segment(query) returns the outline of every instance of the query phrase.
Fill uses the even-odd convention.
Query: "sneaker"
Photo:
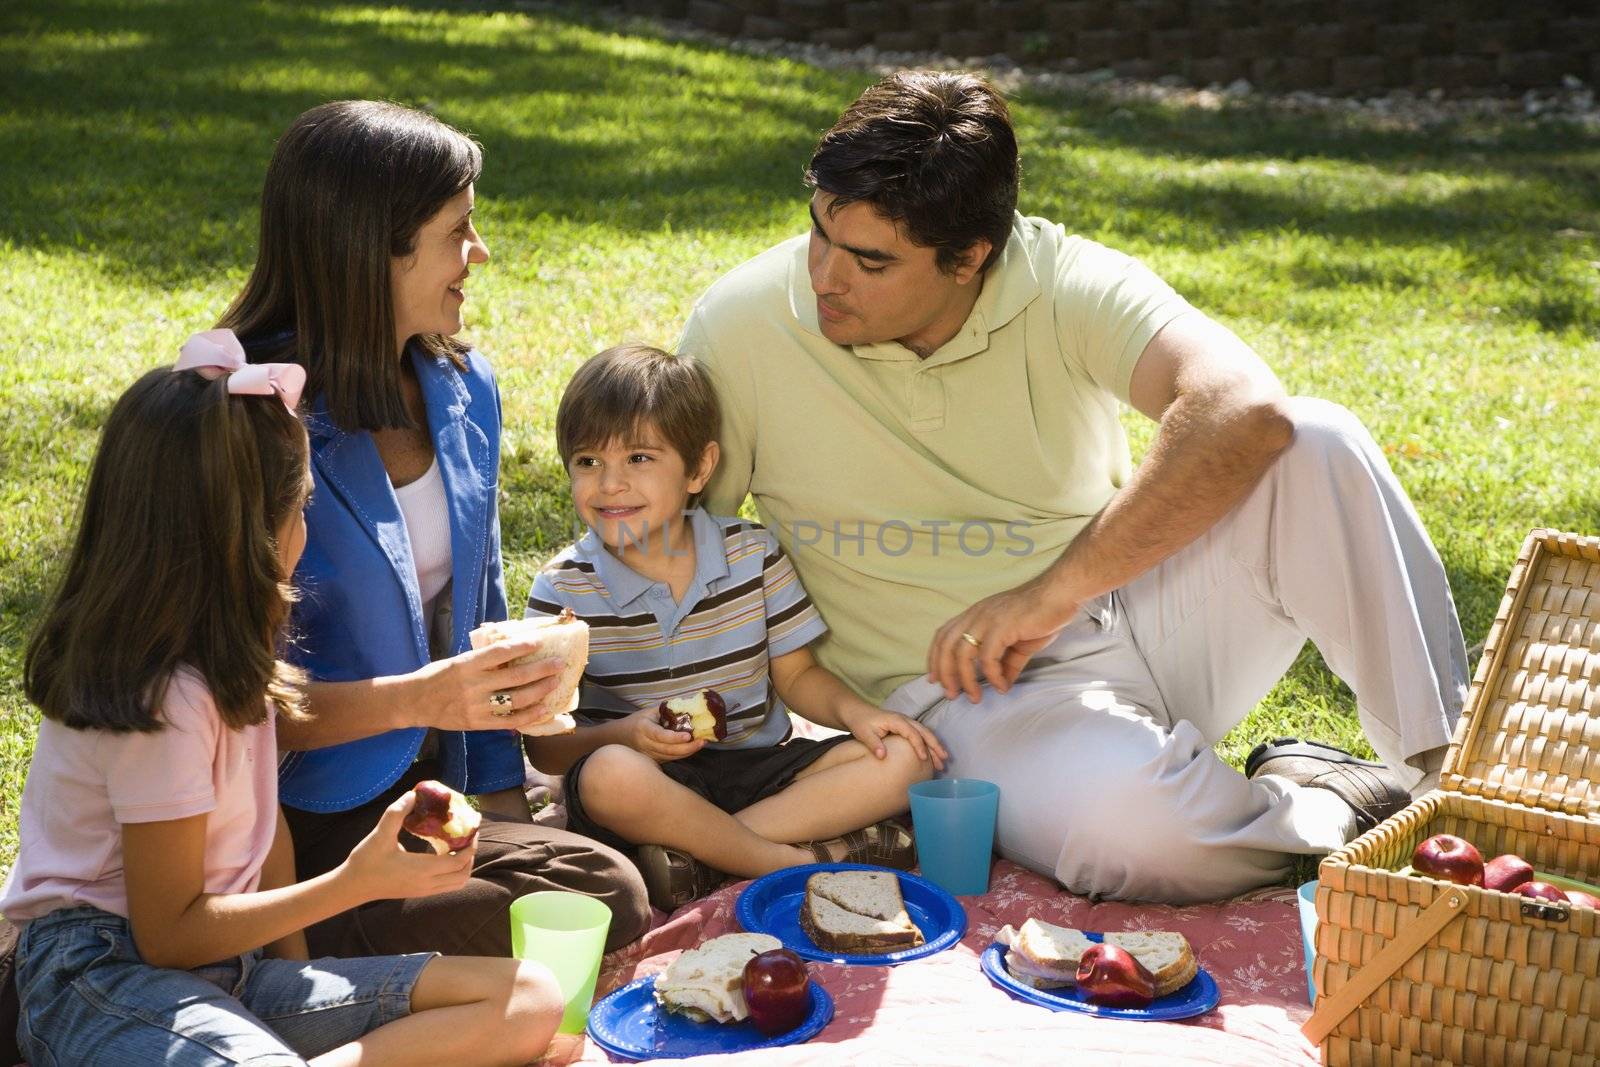
[[[726,875],[702,863],[687,853],[661,845],[643,845],[636,849],[634,859],[645,883],[651,905],[669,913],[714,891],[727,879]]]
[[[1344,750],[1323,743],[1292,738],[1281,738],[1257,745],[1246,759],[1245,772],[1250,779],[1266,773],[1285,778],[1299,785],[1327,789],[1334,792],[1354,810],[1358,832],[1364,833],[1410,804],[1411,797],[1391,772],[1381,763],[1363,760]]]
[[[891,818],[827,841],[813,843],[808,846],[821,862],[844,862],[874,865],[909,871],[916,863],[915,844],[913,830],[897,819]]]

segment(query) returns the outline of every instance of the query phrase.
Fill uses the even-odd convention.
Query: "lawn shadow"
[[[834,91],[818,91],[830,76],[796,67],[791,78],[766,85],[715,50],[642,48],[540,16],[518,18],[467,41],[449,35],[450,18],[440,14],[419,26],[401,19],[339,18],[341,10],[253,6],[234,14],[220,5],[202,5],[180,18],[166,8],[78,0],[53,6],[47,16],[14,12],[5,91],[16,118],[0,128],[0,153],[29,163],[0,184],[0,238],[19,246],[94,255],[104,269],[153,287],[181,286],[252,262],[260,182],[275,139],[301,111],[331,98],[388,97],[434,111],[484,142],[487,164],[481,189],[513,214],[597,222],[629,232],[682,228],[737,229],[775,204],[790,207],[803,195],[799,172],[818,131],[832,115]],[[170,72],[163,80],[139,76],[148,68]]]
[[[258,187],[276,137],[300,111],[330,98],[374,95],[429,108],[483,140],[488,160],[480,191],[506,219],[522,219],[532,240],[542,218],[599,224],[627,233],[704,229],[735,230],[797,213],[801,170],[818,134],[872,75],[785,64],[782,78],[771,78],[772,61],[741,57],[710,45],[615,33],[582,13],[514,13],[504,4],[457,5],[417,0],[376,13],[334,5],[127,5],[108,0],[64,0],[46,8],[36,1],[11,10],[3,85],[15,119],[0,127],[0,153],[29,163],[0,184],[0,238],[21,246],[93,254],[106,270],[153,287],[171,287],[246,269],[253,258]],[[1285,230],[1313,231],[1357,243],[1376,238],[1400,248],[1449,243],[1498,272],[1540,273],[1553,229],[1592,222],[1600,196],[1583,156],[1600,145],[1597,135],[1514,129],[1466,143],[1443,131],[1373,131],[1338,115],[1281,116],[1241,107],[1215,112],[1023,91],[1018,100],[1025,163],[1051,178],[1024,185],[1024,207],[1089,231],[1107,223],[1121,235],[1199,251]],[[1300,192],[1211,185],[1180,174],[1158,182],[1107,184],[1053,163],[1062,146],[1046,126],[1070,121],[1076,142],[1187,161],[1318,158],[1363,163],[1389,172],[1500,173],[1507,180],[1423,203],[1401,196],[1361,209],[1330,203],[1313,188]],[[1336,256],[1295,266],[1301,286],[1429,286],[1395,262],[1377,266]],[[1577,280],[1560,276],[1517,312],[1552,330],[1597,326],[1596,302]],[[455,30],[464,17],[479,19],[470,37]]]

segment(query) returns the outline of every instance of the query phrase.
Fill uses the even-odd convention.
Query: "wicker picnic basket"
[[[1321,862],[1316,902],[1315,1010],[1303,1031],[1321,1046],[1325,1067],[1595,1067],[1600,1064],[1600,911],[1402,873],[1419,842],[1436,833],[1453,833],[1475,844],[1487,859],[1507,851],[1523,856],[1541,873],[1600,883],[1600,539],[1536,529],[1523,546],[1489,635],[1465,711],[1446,756],[1440,786]]]

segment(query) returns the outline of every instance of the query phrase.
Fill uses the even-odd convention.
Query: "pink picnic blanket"
[[[1223,903],[1183,907],[1092,902],[1062,892],[1053,882],[1003,861],[996,864],[988,894],[961,898],[969,920],[963,943],[942,953],[896,967],[841,966],[811,963],[811,974],[835,998],[835,1016],[828,1026],[808,1043],[730,1057],[702,1057],[674,1062],[696,1064],[739,1062],[771,1067],[847,1064],[926,1065],[1024,1064],[1171,1067],[1175,1064],[1212,1064],[1230,1067],[1316,1067],[1318,1052],[1298,1031],[1309,1012],[1294,890],[1267,889]],[[1070,927],[1102,931],[1157,929],[1182,931],[1220,988],[1220,1006],[1206,1015],[1183,1022],[1131,1022],[1049,1010],[1013,999],[981,972],[978,959],[1003,924],[1019,925],[1030,916]],[[605,958],[597,992],[601,995],[636,978],[663,971],[682,950],[740,928],[734,915],[735,900],[747,883],[737,883],[678,911],[634,944]],[[558,1059],[587,1063],[610,1063],[603,1049],[584,1039],[557,1052]]]

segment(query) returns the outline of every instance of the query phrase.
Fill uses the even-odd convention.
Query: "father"
[[[692,312],[680,349],[712,366],[724,399],[723,463],[708,493],[710,510],[729,514],[752,492],[764,521],[779,532],[831,629],[818,657],[872,699],[928,722],[952,750],[955,774],[998,780],[1002,794],[997,850],[1079,893],[1175,901],[1219,898],[1283,877],[1293,854],[1329,852],[1433,784],[1465,694],[1466,658],[1446,576],[1413,508],[1364,427],[1343,407],[1285,395],[1271,370],[1231,332],[1204,316],[1137,261],[1016,210],[1019,164],[1006,104],[989,84],[968,73],[899,72],[865,91],[822,138],[807,170],[813,229],[747,262],[713,285]],[[1247,780],[1211,749],[1286,672],[1308,637],[1356,693],[1362,727],[1387,767],[1314,746],[1281,744],[1253,753]],[[1119,401],[1161,424],[1147,458],[1132,471]]]

